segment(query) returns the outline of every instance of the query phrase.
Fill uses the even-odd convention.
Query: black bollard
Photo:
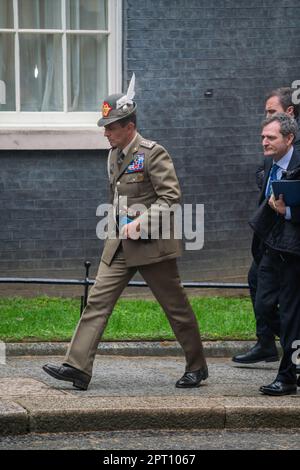
[[[86,272],[84,283],[84,294],[81,298],[80,317],[82,315],[83,311],[87,304],[88,295],[89,287],[89,271],[91,264],[91,262],[87,261],[85,261],[84,266],[85,264]]]

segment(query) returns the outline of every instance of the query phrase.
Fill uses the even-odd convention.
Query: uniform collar
[[[137,131],[134,137],[129,143],[122,151],[122,152],[124,155],[126,157],[131,146],[134,145],[134,144],[137,139],[138,135]]]

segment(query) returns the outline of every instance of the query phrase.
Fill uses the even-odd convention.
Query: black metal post
[[[84,266],[85,264],[86,272],[84,283],[84,294],[81,298],[80,316],[81,316],[83,311],[87,304],[88,294],[90,281],[89,278],[89,271],[91,264],[91,262],[87,261],[85,261]]]

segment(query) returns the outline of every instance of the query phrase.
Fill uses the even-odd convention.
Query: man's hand
[[[140,224],[138,220],[134,220],[128,224],[124,225],[121,231],[121,236],[126,239],[126,238],[130,239],[135,240],[139,239],[141,235],[140,228]]]
[[[286,212],[286,205],[283,199],[283,196],[284,195],[280,194],[278,199],[275,199],[275,196],[273,195],[270,197],[268,203],[269,205],[274,211],[283,216],[285,216]]]

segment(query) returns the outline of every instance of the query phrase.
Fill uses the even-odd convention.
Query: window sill
[[[27,128],[0,128],[0,150],[52,150],[67,149],[71,150],[90,149],[106,149],[110,148],[109,142],[104,136],[104,128],[74,128],[67,127],[65,128]]]

